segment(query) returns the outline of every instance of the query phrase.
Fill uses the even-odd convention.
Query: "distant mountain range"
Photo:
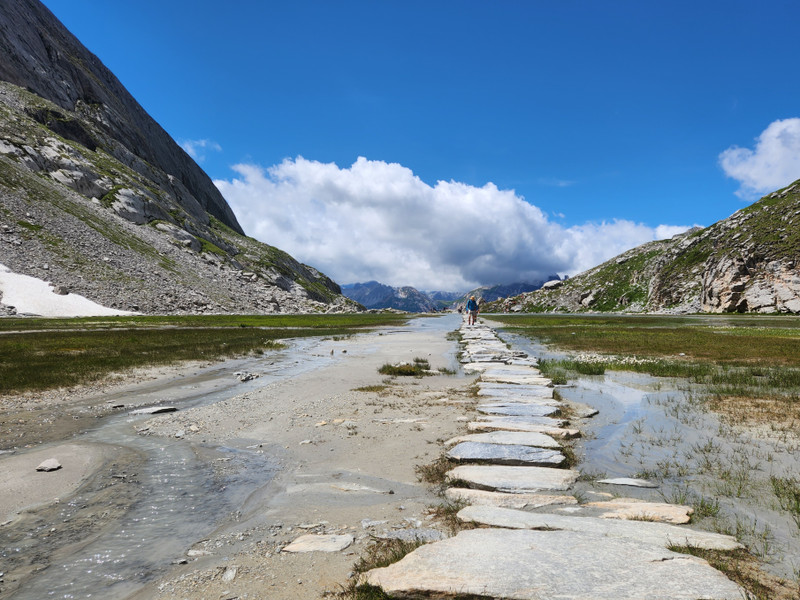
[[[549,282],[540,290],[522,294],[513,300],[516,309],[528,312],[546,312],[557,311],[694,313],[698,312],[779,313],[800,313],[800,179],[707,228],[696,228],[667,240],[651,242],[630,250],[596,267],[563,282]]]
[[[518,283],[477,288],[466,293],[441,291],[422,292],[412,287],[393,287],[374,281],[362,283],[347,284],[342,286],[342,293],[349,298],[361,304],[368,309],[390,308],[410,312],[431,312],[454,308],[463,303],[472,295],[487,302],[537,289],[545,282],[529,283]]]

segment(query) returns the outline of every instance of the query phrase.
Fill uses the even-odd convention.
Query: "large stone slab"
[[[578,474],[577,470],[526,466],[508,466],[466,465],[456,467],[446,474],[447,481],[459,480],[467,482],[470,487],[513,493],[521,493],[543,491],[565,491],[577,480]]]
[[[543,385],[522,385],[500,384],[494,384],[486,382],[478,382],[478,396],[506,397],[541,397],[552,398],[553,392],[553,388]]]
[[[465,488],[448,488],[445,492],[445,498],[451,502],[460,502],[471,505],[483,505],[522,509],[531,509],[555,505],[577,505],[577,500],[574,496],[566,495],[557,495],[530,493],[513,494]]]
[[[486,405],[499,405],[522,404],[528,404],[544,406],[564,406],[564,402],[551,397],[537,396],[510,396],[483,396],[479,399]]]
[[[576,429],[557,427],[545,425],[539,425],[531,423],[515,420],[513,421],[487,421],[469,422],[467,425],[469,431],[489,432],[498,431],[520,432],[543,433],[555,437],[567,439],[580,436],[580,431]]]
[[[533,425],[543,425],[551,427],[561,427],[566,424],[566,420],[549,417],[539,416],[514,416],[492,415],[488,415],[486,416],[481,416],[479,420],[483,421],[502,424],[505,423],[525,423]]]
[[[475,408],[480,412],[486,414],[490,414],[510,416],[548,416],[558,412],[559,406],[534,404],[528,403],[511,403],[509,404],[481,404]]]
[[[481,376],[482,381],[488,382],[503,383],[515,385],[542,385],[546,386],[552,384],[551,380],[536,374],[512,373],[495,369],[486,369]]]
[[[532,447],[533,446],[494,444],[468,441],[460,443],[447,452],[448,457],[459,462],[482,462],[500,465],[524,465],[557,467],[563,463],[565,459],[564,455],[555,450]]]
[[[610,538],[599,535],[564,531],[507,531],[492,529],[464,530],[453,538],[422,546],[393,565],[367,572],[366,581],[381,588],[394,598],[416,598],[440,595],[473,594],[484,597],[524,600],[594,600],[603,599],[626,600],[698,600],[740,600],[746,596],[739,587],[699,558],[675,553],[660,547],[636,541]]]
[[[495,431],[491,432],[465,435],[456,437],[445,442],[445,445],[450,446],[463,442],[476,442],[494,444],[502,444],[532,446],[543,448],[559,449],[562,446],[552,437],[542,433],[534,432]]]
[[[636,499],[622,498],[614,500],[588,503],[584,507],[597,510],[599,518],[663,522],[675,524],[685,524],[689,522],[694,511],[690,506],[661,503],[647,502]]]
[[[335,552],[343,550],[353,543],[354,539],[351,535],[326,535],[308,534],[299,537],[282,549],[283,552],[294,553],[301,553],[317,551],[328,552]]]
[[[681,546],[686,545],[715,550],[735,550],[743,547],[731,536],[696,530],[665,523],[614,520],[527,512],[519,510],[486,506],[469,506],[458,512],[458,517],[461,521],[478,523],[495,527],[503,527],[517,529],[542,529],[565,530],[640,541],[665,547],[674,545]]]

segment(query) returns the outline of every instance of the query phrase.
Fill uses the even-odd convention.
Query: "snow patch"
[[[111,316],[126,315],[131,315],[135,313],[113,309],[98,304],[80,295],[71,293],[64,295],[55,294],[50,283],[34,277],[15,273],[0,263],[0,291],[3,305],[15,307],[18,314],[29,314],[47,317]]]

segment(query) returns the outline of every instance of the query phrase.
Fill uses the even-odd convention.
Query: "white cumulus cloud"
[[[719,154],[719,161],[726,175],[740,182],[741,188],[736,192],[739,197],[748,200],[754,200],[764,194],[786,186],[800,177],[800,117],[773,121],[758,137],[754,149],[743,148],[736,146],[731,147]]]
[[[185,140],[180,143],[181,147],[196,161],[200,163],[204,161],[206,157],[206,151],[210,150],[218,152],[222,150],[221,146],[216,142],[206,139],[201,139],[199,140]]]
[[[622,220],[566,228],[548,220],[547,215],[511,190],[500,190],[492,183],[477,187],[453,181],[428,185],[403,165],[359,158],[347,169],[297,157],[266,169],[250,164],[236,165],[234,179],[214,181],[251,237],[283,249],[302,262],[316,267],[340,283],[362,282],[373,279],[391,285],[410,285],[425,290],[464,290],[476,285],[542,280],[555,273],[574,275],[634,246],[682,231],[687,227],[662,226],[655,228]]]

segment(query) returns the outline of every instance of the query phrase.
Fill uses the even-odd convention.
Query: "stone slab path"
[[[675,553],[660,546],[629,539],[607,537],[603,535],[568,531],[510,531],[494,529],[465,530],[452,538],[433,544],[422,546],[395,564],[370,571],[366,580],[396,598],[420,598],[420,594],[474,594],[482,597],[524,600],[594,600],[603,599],[626,600],[740,600],[744,597],[739,587],[702,560],[688,555]]]
[[[367,572],[366,582],[382,587],[392,598],[448,597],[463,594],[523,600],[593,600],[604,598],[619,600],[739,600],[746,596],[740,588],[702,559],[671,551],[668,547],[685,545],[728,550],[742,547],[730,536],[698,531],[671,523],[686,523],[691,508],[623,499],[577,507],[577,499],[568,493],[578,477],[578,470],[558,467],[566,461],[560,444],[581,434],[579,429],[565,420],[552,417],[563,404],[553,393],[553,383],[539,372],[537,359],[509,348],[487,325],[461,327],[463,370],[478,375],[477,394],[481,402],[474,408],[480,415],[466,425],[470,433],[447,441],[449,459],[462,464],[447,472],[446,480],[458,485],[444,491],[448,501],[467,505],[457,513],[461,521],[490,527],[462,531],[454,537],[423,545],[393,565]],[[589,406],[573,405],[567,411],[571,419],[589,418],[598,412]],[[621,478],[603,481],[609,485],[649,487],[655,484],[642,480]],[[567,516],[556,511],[569,511],[581,516]]]
[[[564,455],[555,450],[522,445],[497,444],[468,441],[460,443],[448,451],[447,456],[458,462],[487,462],[497,465],[522,465],[559,467],[565,460]]]
[[[445,442],[445,445],[450,446],[467,441],[496,444],[522,445],[554,449],[561,448],[561,445],[552,437],[543,433],[533,432],[494,431],[496,432],[481,433],[459,436]]]
[[[458,513],[458,518],[463,521],[504,528],[562,530],[591,533],[609,537],[623,537],[666,547],[673,546],[690,546],[713,550],[735,550],[743,547],[732,536],[697,530],[664,523],[640,521],[613,520],[542,513],[533,513],[515,509],[485,506],[467,506]]]

